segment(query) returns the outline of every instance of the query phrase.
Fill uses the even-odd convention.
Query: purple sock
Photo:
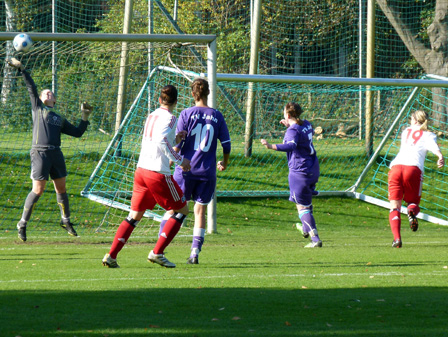
[[[204,242],[205,230],[206,229],[198,228],[194,228],[193,233],[193,237],[191,249],[191,253],[190,257],[198,257],[199,253],[202,249],[202,246]]]
[[[303,226],[304,232],[306,231],[306,232],[310,233],[311,239],[314,243],[320,240],[317,231],[315,220],[311,210],[309,209],[304,209],[299,212],[299,216]]]
[[[160,237],[160,236],[163,231],[165,225],[167,221],[168,220],[163,219],[160,224],[159,233],[158,232],[158,237]]]

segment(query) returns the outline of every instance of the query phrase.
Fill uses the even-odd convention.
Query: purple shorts
[[[290,196],[289,200],[297,204],[304,206],[310,206],[312,203],[312,196],[317,194],[313,193],[316,188],[316,183],[318,182],[319,174],[308,174],[290,171],[288,178],[290,189]]]
[[[182,173],[177,170],[175,170],[173,177],[183,191],[187,201],[192,200],[202,205],[206,205],[209,204],[213,197],[215,191],[216,185],[216,179],[200,180],[196,178],[192,177],[186,177],[182,175]]]

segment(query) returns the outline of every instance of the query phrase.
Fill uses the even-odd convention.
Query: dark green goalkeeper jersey
[[[55,149],[60,148],[61,142],[61,133],[76,137],[82,137],[90,122],[81,120],[78,126],[75,126],[69,122],[63,117],[55,113],[52,108],[46,107],[39,97],[36,86],[29,73],[25,70],[22,70],[22,75],[24,79],[30,96],[32,107],[33,133],[32,148],[41,149]]]

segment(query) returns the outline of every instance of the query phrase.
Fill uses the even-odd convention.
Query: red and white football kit
[[[405,129],[402,133],[400,150],[397,156],[391,163],[388,179],[389,200],[403,200],[407,203],[414,203],[418,205],[421,197],[424,165],[425,158],[428,151],[435,153],[440,150],[437,143],[437,136],[432,132],[420,130],[420,125],[414,125]]]
[[[178,165],[182,164],[183,157],[174,151],[173,147],[175,142],[177,118],[171,114],[169,110],[162,108],[158,108],[148,116],[144,127],[141,150],[136,172],[135,171],[133,194],[131,202],[131,210],[140,212],[149,209],[153,209],[157,203],[166,210],[180,209],[186,205],[182,191],[171,175],[170,160]]]

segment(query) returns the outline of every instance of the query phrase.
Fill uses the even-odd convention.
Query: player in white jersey
[[[164,255],[164,250],[169,244],[178,232],[189,211],[183,192],[172,176],[170,170],[170,160],[176,163],[185,171],[190,171],[190,160],[184,158],[173,149],[174,145],[181,142],[185,138],[186,132],[182,131],[176,135],[177,118],[171,114],[177,102],[177,90],[173,85],[168,85],[163,88],[159,99],[160,107],[150,114],[147,118],[143,132],[141,152],[134,177],[134,182],[130,215],[119,225],[109,253],[105,255],[102,261],[103,265],[112,268],[119,268],[116,258],[147,209],[152,210],[157,203],[166,210],[173,210],[174,212],[166,224],[153,250],[151,250],[148,256],[149,261],[168,268],[174,268],[175,264],[166,259]]]
[[[436,135],[427,129],[427,115],[423,110],[418,110],[411,114],[411,126],[407,127],[402,133],[401,138],[401,145],[399,153],[391,163],[388,179],[388,190],[391,210],[389,216],[389,221],[394,238],[392,247],[402,248],[401,231],[401,222],[400,211],[403,199],[407,204],[407,209],[410,226],[412,231],[418,231],[418,222],[416,217],[420,210],[419,205],[421,197],[424,166],[424,163],[428,150],[438,157],[437,165],[440,168],[444,166],[444,158],[437,143],[437,139]]]

